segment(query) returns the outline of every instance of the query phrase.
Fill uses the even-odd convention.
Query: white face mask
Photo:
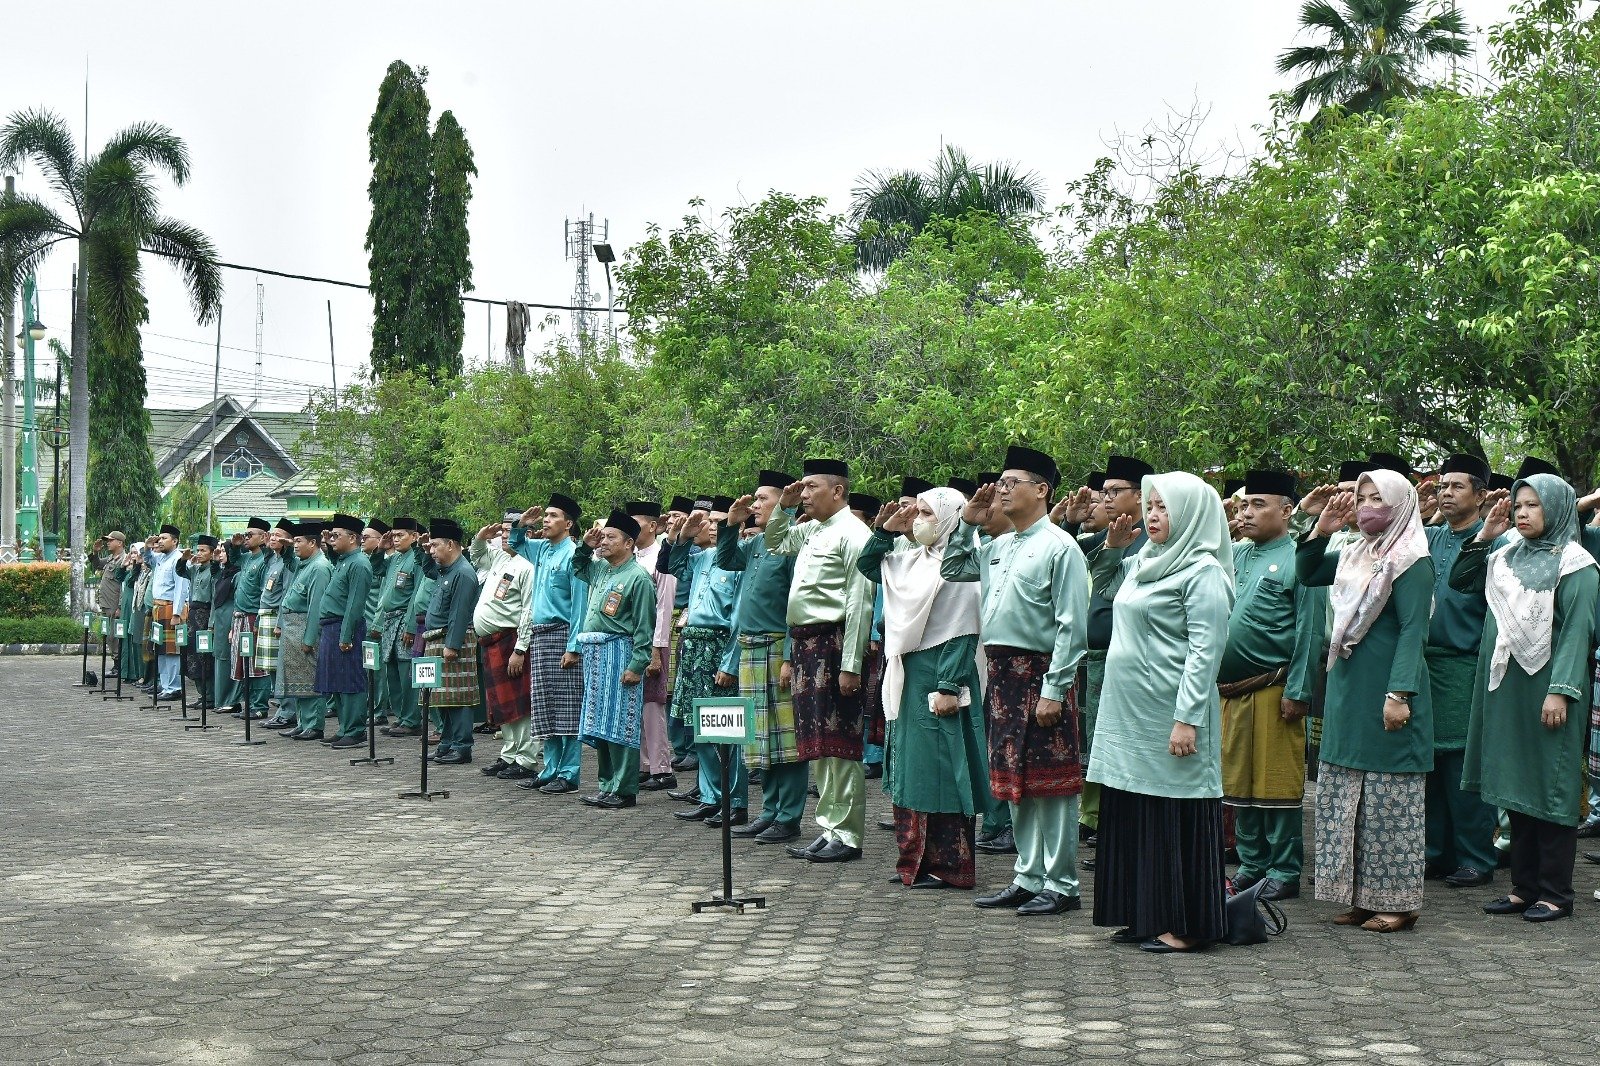
[[[931,546],[937,543],[939,539],[939,533],[938,522],[933,519],[919,517],[913,521],[912,530],[913,539],[918,543],[924,546]]]

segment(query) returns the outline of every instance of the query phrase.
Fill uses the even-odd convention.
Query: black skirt
[[[1226,934],[1223,814],[1221,799],[1170,799],[1102,787],[1094,891],[1094,925],[1127,927],[1145,938],[1165,933],[1208,941],[1219,940]]]

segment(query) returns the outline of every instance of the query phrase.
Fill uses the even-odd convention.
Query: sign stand
[[[83,629],[82,660],[79,680],[70,687],[88,688],[93,686],[88,680],[89,672],[87,668],[89,657],[89,650],[92,618],[92,612],[86,612],[82,615]]]
[[[422,657],[410,660],[411,664],[413,688],[421,690],[420,709],[420,785],[418,791],[398,792],[399,798],[431,800],[436,797],[449,798],[449,790],[428,790],[428,753],[429,715],[432,690],[438,687],[442,661],[439,657]]]
[[[365,764],[369,765],[392,764],[396,761],[391,757],[378,758],[376,754],[375,693],[377,676],[376,671],[380,645],[372,641],[364,641],[362,645],[363,666],[368,673],[368,681],[366,730],[368,734],[368,753],[366,757],[349,759],[350,765]],[[426,730],[423,730],[424,747],[426,743]]]
[[[188,715],[186,677],[183,671],[183,664],[185,652],[188,641],[188,629],[186,623],[178,623],[175,627],[175,645],[178,650],[179,665],[179,690],[180,716],[170,718],[169,721],[188,721]]]
[[[251,706],[253,675],[253,656],[255,637],[247,628],[239,632],[237,654],[245,659],[246,663],[243,682],[243,715],[245,726],[244,738],[234,743],[243,746],[264,744],[265,740],[253,740],[251,734],[251,723],[253,714]]]
[[[134,699],[131,695],[126,696],[121,693],[123,680],[121,665],[121,650],[120,643],[126,636],[126,621],[120,618],[115,623],[115,635],[119,643],[118,648],[119,667],[115,689],[112,694],[102,695],[103,700],[118,701]]]
[[[107,626],[108,620],[102,615],[98,620],[97,626],[100,640],[100,659],[99,686],[97,691],[103,695],[108,687],[107,668]]]
[[[697,914],[709,908],[728,908],[742,914],[747,906],[765,910],[766,902],[763,896],[735,897],[732,872],[730,766],[735,754],[734,748],[752,742],[753,700],[739,697],[713,697],[694,700],[696,724],[695,742],[699,744],[716,744],[719,758],[722,868],[722,895],[692,903],[692,911]]]
[[[203,731],[214,727],[208,723],[208,713],[211,701],[204,685],[199,684],[199,722],[184,725],[185,730],[199,729]],[[211,659],[211,632],[207,628],[196,633],[196,655]],[[202,671],[208,667],[204,660],[201,667]]]

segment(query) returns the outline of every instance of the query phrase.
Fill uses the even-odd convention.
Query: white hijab
[[[930,546],[917,545],[885,557],[880,568],[884,601],[884,637],[885,671],[883,702],[886,721],[898,719],[905,678],[903,656],[937,646],[954,638],[979,633],[980,594],[977,582],[946,582],[940,575],[941,559],[967,500],[958,490],[941,487],[923,492],[916,498],[932,507],[939,538]]]

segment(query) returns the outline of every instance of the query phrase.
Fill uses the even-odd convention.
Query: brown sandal
[[[1333,924],[1342,926],[1361,925],[1374,916],[1376,912],[1360,908],[1353,908],[1348,911],[1337,915],[1333,920]]]
[[[1375,916],[1362,924],[1361,928],[1370,931],[1384,933],[1389,933],[1410,930],[1415,926],[1420,915],[1416,911],[1397,919],[1379,917]]]

